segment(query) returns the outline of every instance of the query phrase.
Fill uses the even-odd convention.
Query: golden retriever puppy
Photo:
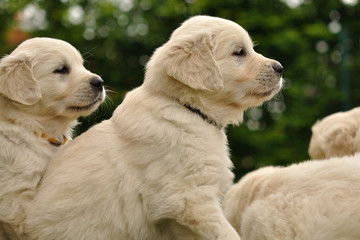
[[[14,236],[22,233],[22,224],[25,218],[24,207],[33,198],[35,190],[44,173],[49,161],[57,150],[71,138],[71,132],[76,123],[77,117],[91,114],[104,99],[105,95],[103,84],[103,80],[97,75],[85,69],[83,65],[83,60],[79,52],[68,43],[60,40],[47,38],[33,38],[22,43],[9,55],[2,58],[0,62],[0,186],[0,230],[0,237],[7,231]]]
[[[236,184],[227,193],[223,202],[223,208],[225,216],[238,232],[243,239],[250,240],[338,240],[360,240],[360,230],[359,226],[360,218],[360,154],[353,156],[346,156],[342,158],[334,158],[325,160],[307,161],[286,167],[266,167],[250,173],[246,175]]]
[[[312,159],[323,159],[338,156],[352,155],[355,153],[360,151],[360,107],[358,107],[346,112],[339,112],[328,116],[322,120],[315,123],[312,128],[312,137],[310,143],[309,150],[309,154]]]
[[[173,240],[179,239],[240,240],[239,236],[223,215],[220,202],[233,180],[232,167],[224,127],[232,123],[237,124],[242,121],[244,110],[251,106],[258,105],[269,99],[281,89],[283,68],[278,62],[264,57],[254,51],[252,42],[247,32],[234,22],[216,17],[196,16],[186,21],[172,33],[170,40],[155,51],[147,66],[144,83],[138,88],[128,93],[123,102],[115,111],[112,117],[93,127],[73,141],[71,145],[55,157],[45,175],[34,200],[28,207],[29,214],[25,227],[30,239],[48,240],[71,239],[80,239]]]

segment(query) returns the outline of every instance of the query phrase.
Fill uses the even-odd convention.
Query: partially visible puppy
[[[30,239],[45,240],[73,239],[82,240],[120,239],[133,240],[191,240],[239,240],[239,236],[226,220],[221,210],[220,200],[231,185],[233,177],[224,127],[229,124],[241,122],[244,110],[251,106],[258,105],[271,98],[281,89],[283,68],[278,62],[256,53],[248,33],[236,23],[216,17],[198,16],[189,19],[173,32],[169,41],[155,51],[148,64],[143,85],[128,93],[111,118],[93,127],[73,141],[70,146],[57,154],[47,170],[34,200],[28,207],[29,211],[25,229]]]
[[[323,159],[338,156],[352,155],[355,153],[360,151],[360,107],[358,107],[346,112],[339,112],[326,117],[322,120],[315,123],[312,128],[312,137],[310,141],[309,154],[312,159]]]
[[[312,161],[308,161],[286,167],[266,167],[250,173],[245,176],[228,191],[223,202],[223,210],[226,217],[244,240],[337,240],[341,239],[352,240],[360,240],[360,159],[360,155],[346,157]]]
[[[71,138],[71,132],[76,123],[77,117],[87,115],[94,111],[105,98],[105,94],[103,86],[103,80],[97,75],[84,68],[82,56],[75,48],[65,41],[48,38],[33,38],[22,43],[9,55],[2,58],[0,62],[0,178],[0,228],[14,238],[23,232],[23,224],[25,216],[24,207],[34,196],[35,189],[43,175],[50,160],[56,151]],[[0,237],[6,233],[0,231]]]

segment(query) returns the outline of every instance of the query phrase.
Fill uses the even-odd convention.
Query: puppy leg
[[[192,203],[186,202],[185,208],[183,212],[177,216],[176,221],[182,225],[187,227],[191,230],[199,235],[200,239],[213,240],[213,239],[220,240],[241,240],[238,234],[228,221],[226,220],[220,207],[217,203],[210,203],[206,204]]]
[[[0,240],[7,240],[8,239],[6,234],[5,231],[1,225],[3,224],[0,222]]]

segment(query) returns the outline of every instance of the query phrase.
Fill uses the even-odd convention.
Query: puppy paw
[[[224,231],[226,228],[226,231],[222,232],[222,234],[216,239],[219,240],[241,240],[240,236],[238,234],[233,227],[229,224],[229,226],[225,228],[224,227]]]

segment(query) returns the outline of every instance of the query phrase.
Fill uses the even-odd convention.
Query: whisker
[[[87,51],[82,53],[82,55],[85,62],[89,57],[90,57],[94,55],[93,51],[98,47],[96,46],[92,48]]]

